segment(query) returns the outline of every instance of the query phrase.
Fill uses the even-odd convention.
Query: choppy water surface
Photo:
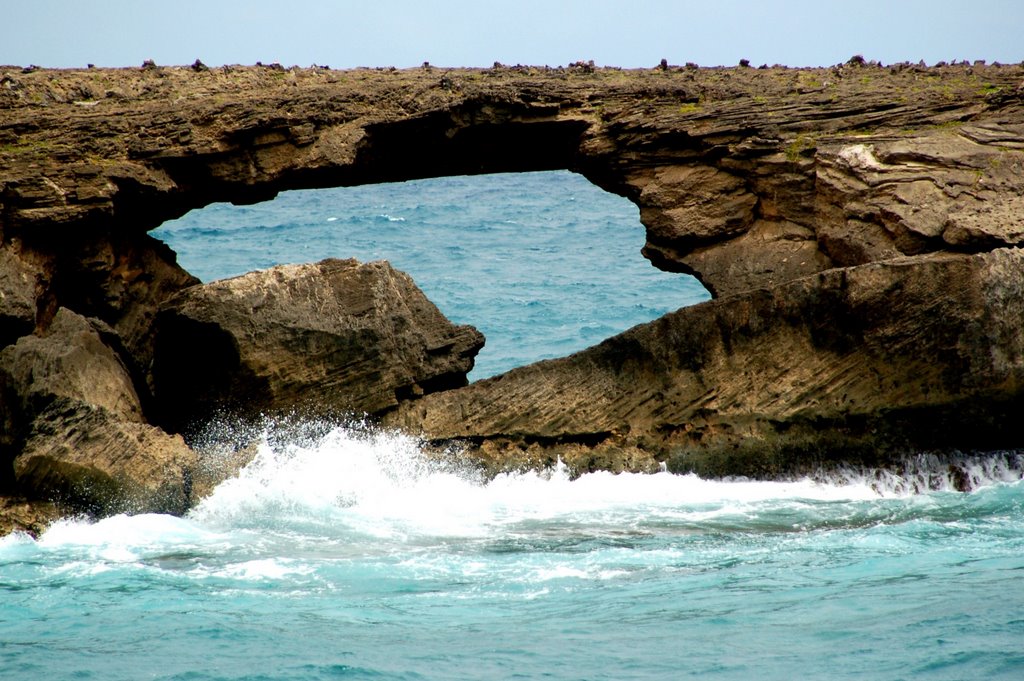
[[[694,676],[718,679],[865,678],[1018,679],[1024,670],[1024,486],[1011,471],[997,471],[979,491],[899,495],[861,483],[704,481],[691,476],[590,474],[570,481],[561,470],[480,480],[470,469],[432,462],[407,438],[340,427],[309,441],[264,440],[255,461],[184,518],[155,515],[63,522],[36,541],[21,535],[0,540],[0,664],[5,679],[371,679],[664,679]]]
[[[455,457],[439,463],[406,437],[329,423],[300,434],[269,426],[253,462],[184,518],[152,515],[61,522],[36,540],[20,534],[0,539],[0,678],[5,679],[659,679],[1024,679],[1024,487],[1019,456],[979,459],[969,466],[978,489],[968,494],[943,489],[943,465],[922,457],[919,471],[930,492],[906,478],[851,473],[840,480],[779,482],[705,481],[691,476],[590,474],[571,481],[561,469],[485,480]],[[409,272],[451,318],[480,325],[498,350],[481,370],[486,373],[580,346],[641,320],[661,304],[668,310],[704,295],[677,276],[649,282],[657,293],[635,293],[617,258],[600,259],[617,248],[659,278],[636,254],[642,239],[634,209],[627,217],[637,238],[621,246],[619,218],[601,217],[603,194],[580,201],[578,177],[562,174],[504,178],[504,184],[473,187],[473,178],[454,178],[441,185],[369,187],[373,200],[344,198],[366,209],[338,208],[316,192],[248,224],[249,207],[229,218],[226,208],[166,230],[187,268],[207,279],[283,262],[335,257],[387,258]],[[437,235],[457,224],[451,262],[439,256]],[[371,244],[373,235],[408,227],[421,230],[385,246]],[[592,275],[565,312],[563,284]],[[487,242],[485,258],[467,251],[481,231],[506,236]],[[493,217],[508,203],[525,205],[522,218]],[[565,227],[572,222],[595,227],[590,241]],[[549,215],[529,228],[506,221]]]

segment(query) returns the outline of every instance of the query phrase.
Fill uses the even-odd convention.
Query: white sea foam
[[[251,581],[274,580],[290,577],[308,575],[314,572],[314,568],[308,564],[281,558],[265,558],[252,560],[226,566],[216,571],[217,576]]]
[[[536,583],[553,580],[564,579],[586,579],[592,576],[585,570],[567,565],[557,565],[551,567],[538,569],[530,576],[529,583]]]
[[[116,516],[98,521],[66,520],[56,523],[37,540],[40,548],[78,547],[91,557],[111,563],[128,563],[173,547],[207,546],[228,540],[234,531],[257,531],[250,541],[263,541],[263,530],[319,537],[328,536],[344,546],[337,533],[353,533],[384,540],[405,542],[427,537],[487,538],[530,535],[542,526],[569,533],[641,532],[652,523],[668,524],[683,533],[707,525],[734,527],[766,523],[798,529],[836,521],[855,510],[846,505],[914,495],[923,491],[954,489],[957,477],[967,476],[973,486],[1021,480],[1020,455],[962,458],[955,466],[934,457],[917,457],[898,472],[851,470],[837,472],[827,481],[806,478],[792,481],[706,480],[693,475],[591,473],[573,479],[562,464],[550,470],[500,475],[487,481],[470,464],[428,453],[416,439],[395,432],[340,426],[322,429],[317,437],[292,437],[271,427],[264,432],[255,457],[237,476],[222,483],[184,519],[163,515]],[[8,545],[28,540],[19,537],[4,540]],[[868,512],[863,522],[875,522]]]
[[[50,571],[52,575],[57,575],[75,578],[96,576],[114,570],[113,564],[135,563],[134,558],[127,560],[122,559],[118,560],[103,556],[98,556],[83,560],[73,560],[62,564],[58,564]]]
[[[1005,451],[974,455],[939,455],[931,453],[922,453],[905,459],[897,465],[882,469],[848,467],[830,471],[822,477],[837,485],[865,486],[887,496],[904,496],[940,491],[963,491],[974,490],[995,484],[1016,482],[1024,478],[1024,454],[1014,451]]]
[[[132,516],[122,514],[95,521],[83,518],[71,518],[58,521],[49,527],[39,538],[36,543],[40,549],[47,551],[73,550],[77,554],[108,563],[133,563],[152,553],[160,554],[170,549],[208,544],[216,540],[216,536],[188,519],[162,514],[143,514]]]
[[[564,465],[545,471],[500,475],[486,482],[469,464],[457,465],[427,453],[417,440],[394,432],[337,427],[316,438],[287,441],[266,432],[252,462],[235,477],[223,483],[189,515],[192,520],[210,526],[274,527],[298,522],[335,527],[383,538],[404,539],[419,536],[485,536],[529,522],[614,525],[656,518],[694,522],[714,518],[749,514],[754,506],[774,501],[858,501],[879,499],[879,491],[865,480],[829,485],[809,479],[785,482],[704,480],[692,475],[591,473],[572,480]]]
[[[402,535],[407,529],[445,534],[465,534],[473,525],[473,497],[481,492],[468,474],[448,470],[439,462],[429,460],[412,438],[388,432],[360,433],[337,427],[312,443],[296,443],[272,446],[268,437],[260,443],[255,458],[234,478],[223,483],[190,514],[192,518],[205,523],[274,523],[282,519],[301,517],[330,524],[340,522],[355,530],[381,536]]]

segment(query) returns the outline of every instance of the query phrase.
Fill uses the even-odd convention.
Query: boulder
[[[156,427],[143,423],[125,420],[103,408],[75,401],[58,400],[37,417],[20,454],[14,461],[15,486],[19,493],[30,498],[54,501],[62,510],[103,515],[125,512],[183,513],[191,503],[191,473],[197,465],[196,456],[180,436],[168,434]]]
[[[158,316],[153,374],[161,421],[174,430],[208,417],[216,409],[243,416],[278,411],[381,414],[406,401],[439,390],[462,386],[484,339],[474,327],[452,325],[407,276],[384,262],[361,264],[356,261],[330,259],[313,264],[281,266],[186,289],[168,301]]]
[[[103,514],[124,511],[184,511],[189,498],[189,474],[195,463],[195,455],[181,440],[145,423],[138,395],[122,360],[104,339],[116,338],[116,333],[99,320],[88,319],[66,308],[59,309],[48,327],[0,351],[0,447],[0,486],[32,502],[55,502],[65,510]]]
[[[60,308],[49,327],[36,334],[25,336],[0,352],[0,421],[4,428],[0,436],[0,451],[14,447],[26,434],[39,414],[57,399],[100,407],[122,420],[142,422],[142,408],[136,390],[120,358],[101,338],[100,331],[112,333],[101,321],[87,319],[66,308]]]
[[[545,465],[559,456],[579,472],[593,468],[651,470],[664,463],[674,470],[713,475],[775,476],[812,470],[833,460],[874,464],[920,449],[974,449],[1018,447],[1024,442],[1024,426],[1017,415],[1024,404],[1024,334],[1019,303],[1024,297],[1024,250],[1002,249],[979,255],[925,255],[826,271],[775,287],[750,291],[677,311],[566,358],[538,363],[462,388],[403,405],[385,421],[435,440],[462,440],[486,462],[499,467]]]

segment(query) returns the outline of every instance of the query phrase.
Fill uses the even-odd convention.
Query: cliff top
[[[222,121],[222,127],[256,126],[272,118],[300,118],[311,124],[328,125],[364,117],[382,120],[401,118],[481,99],[551,105],[609,120],[631,112],[657,118],[658,126],[688,127],[714,124],[715,118],[744,119],[757,126],[799,130],[840,128],[868,133],[881,126],[898,131],[900,125],[912,126],[926,110],[933,121],[957,120],[1009,99],[1019,100],[1024,83],[1024,66],[974,63],[928,67],[906,63],[888,66],[856,62],[824,68],[678,67],[627,70],[580,63],[567,67],[500,66],[488,69],[424,67],[409,69],[379,68],[332,70],[325,67],[237,66],[150,66],[128,68],[46,69],[0,65],[0,174],[16,174],[35,163],[106,161],[138,157],[181,144],[187,154],[211,151],[199,136],[192,140],[149,140],[176,118],[187,118],[199,129]]]
[[[0,238],[52,239],[53,229],[80,234],[111,230],[146,231],[215,200],[248,203],[269,199],[281,190],[348,185],[474,173],[569,169],[637,203],[649,234],[646,254],[659,268],[695,272],[715,292],[760,281],[764,264],[711,263],[700,249],[750,233],[752,242],[766,237],[777,244],[813,240],[825,215],[814,188],[822,163],[842,152],[841,166],[856,156],[871,168],[925,162],[931,175],[962,169],[950,182],[966,188],[987,173],[1014,192],[1013,173],[992,154],[1024,148],[1024,65],[968,64],[925,66],[906,63],[885,66],[856,59],[828,68],[677,67],[629,70],[578,63],[564,68],[495,65],[491,69],[367,68],[339,71],[324,67],[240,66],[186,66],[64,70],[0,67]],[[779,254],[776,280],[828,267],[827,258],[808,251],[813,261]],[[819,245],[833,261],[851,264],[864,258],[840,255],[818,234]],[[947,245],[915,242],[895,248],[906,255]],[[732,284],[720,276],[726,270],[750,271]],[[883,161],[870,154],[850,151],[863,144],[874,145]],[[770,234],[750,228],[767,219]],[[875,260],[892,249],[871,247]]]

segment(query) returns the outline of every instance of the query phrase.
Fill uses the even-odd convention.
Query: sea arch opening
[[[475,325],[488,338],[469,379],[485,378],[534,361],[571,354],[635,325],[711,297],[707,290],[692,276],[657,270],[639,254],[645,238],[637,207],[627,199],[602,190],[578,174],[563,170],[449,176],[346,187],[285,191],[272,200],[243,206],[217,202],[168,222],[151,233],[177,252],[180,265],[205,282],[286,263],[312,262],[328,257],[385,260],[411,275],[421,289],[453,322]]]

